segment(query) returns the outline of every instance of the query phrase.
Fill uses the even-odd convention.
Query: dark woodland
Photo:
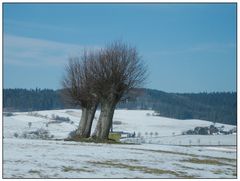
[[[199,119],[235,125],[237,124],[237,96],[236,92],[223,92],[201,93],[167,93],[162,91],[147,89],[136,89],[128,93],[122,101],[117,104],[117,108],[126,109],[151,109],[160,112],[161,116],[182,119]],[[75,108],[80,109],[80,107],[64,103],[60,95],[61,95],[62,90],[38,89],[3,89],[3,111],[7,112],[16,111],[36,111],[41,110],[62,109]]]

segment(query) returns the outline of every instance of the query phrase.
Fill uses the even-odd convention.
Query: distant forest
[[[236,92],[230,92],[198,93],[167,93],[162,91],[147,89],[136,89],[127,95],[124,100],[117,105],[118,108],[131,109],[147,109],[154,110],[162,116],[180,119],[198,119],[235,125],[237,124],[237,96]],[[78,108],[80,107],[75,107],[65,104],[61,97],[61,90],[39,89],[3,89],[3,105],[4,111],[31,111],[46,110],[57,109]]]

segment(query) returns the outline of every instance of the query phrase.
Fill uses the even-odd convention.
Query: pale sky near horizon
[[[149,76],[145,87],[170,92],[193,92],[236,91],[236,4],[203,4],[166,4],[161,3],[155,4],[79,4],[41,4],[33,3],[29,4],[3,3],[3,33],[4,47],[3,74],[4,88],[44,88],[57,89],[61,88],[60,83],[68,57],[81,55],[82,49],[86,47],[102,47],[108,42],[120,39],[136,46],[143,59],[148,66]]]

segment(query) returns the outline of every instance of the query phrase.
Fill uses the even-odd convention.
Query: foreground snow
[[[78,124],[81,111],[77,110],[53,110],[49,111],[40,111],[37,113],[48,116],[44,118],[31,116],[27,113],[15,113],[15,116],[9,117],[4,117],[3,163],[3,177],[6,178],[236,178],[236,135],[227,135],[203,136],[199,135],[191,136],[187,135],[181,136],[177,136],[183,131],[199,126],[209,126],[212,122],[197,120],[181,120],[152,116],[152,111],[142,111],[116,110],[114,117],[114,121],[121,121],[121,124],[113,127],[115,131],[124,131],[140,133],[144,137],[145,143],[140,145],[117,145],[86,143],[46,140],[36,140],[17,138],[14,137],[15,132],[20,135],[23,131],[34,130],[41,128],[47,129],[57,139],[62,139],[67,137],[68,133],[76,128]],[[54,124],[49,124],[47,128],[45,123],[49,122],[52,114],[70,118],[75,124],[66,123]],[[97,112],[93,125],[95,127],[99,112]],[[233,129],[232,125],[224,125],[225,129]],[[150,132],[159,134],[155,137],[149,136]],[[32,122],[31,128],[28,127],[28,122]],[[197,144],[206,146],[188,146]],[[148,131],[148,135],[144,134]]]
[[[4,139],[4,178],[177,178],[236,178],[236,157],[235,148],[231,148],[227,151],[219,149],[215,150],[210,148],[200,147],[162,146],[146,144],[142,145],[113,145],[99,144],[81,143],[58,141],[31,140],[17,139],[9,139]]]

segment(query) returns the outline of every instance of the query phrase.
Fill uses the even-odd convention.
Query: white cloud
[[[20,29],[26,29],[34,31],[59,31],[60,28],[62,32],[71,33],[75,32],[76,30],[72,28],[64,26],[60,26],[48,24],[30,22],[20,21],[13,20],[9,19],[5,19],[4,22],[4,26],[14,27]]]
[[[51,41],[47,40],[32,38],[17,36],[5,34],[4,37],[4,64],[11,64],[25,66],[56,66],[60,65],[61,66],[66,63],[67,59],[71,56],[79,56],[81,53],[84,47],[80,45],[70,44]]]

